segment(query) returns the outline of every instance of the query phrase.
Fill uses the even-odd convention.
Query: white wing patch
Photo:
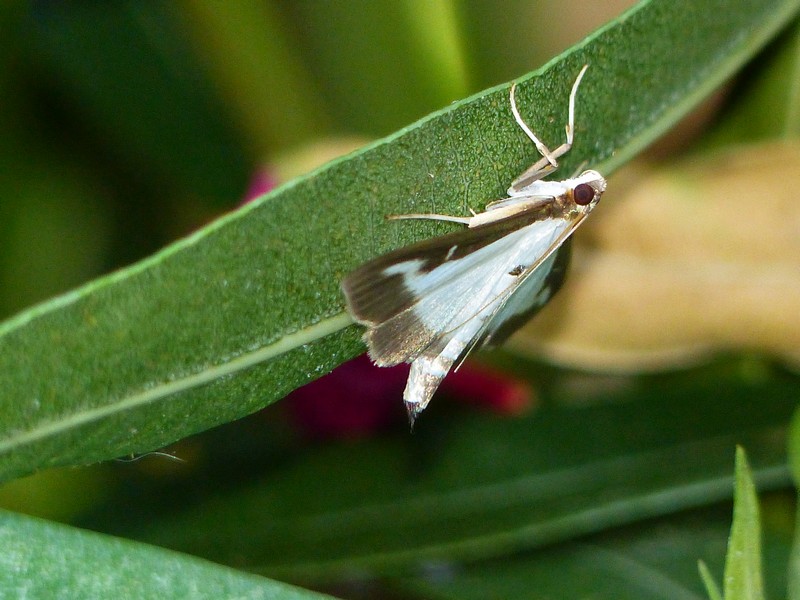
[[[519,284],[519,276],[509,274],[519,267],[527,267],[540,258],[543,254],[568,227],[569,223],[562,219],[549,219],[526,226],[459,260],[443,263],[428,273],[418,273],[405,279],[405,286],[419,298],[414,310],[423,323],[440,331],[447,331],[457,328],[494,303],[505,299],[505,294]]]

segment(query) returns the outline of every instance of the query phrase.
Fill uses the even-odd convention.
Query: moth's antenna
[[[567,145],[571,146],[573,142],[575,113],[575,99],[579,85],[589,65],[585,64],[574,82],[570,95],[569,102],[568,123],[566,127]]]

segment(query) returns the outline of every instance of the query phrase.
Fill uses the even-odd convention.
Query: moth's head
[[[606,180],[601,174],[593,170],[586,170],[577,177],[572,180],[571,198],[580,210],[587,213],[592,210],[599,201],[606,188]]]

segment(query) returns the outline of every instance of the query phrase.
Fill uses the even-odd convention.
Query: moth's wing
[[[489,263],[492,268],[487,273],[473,272],[467,300],[458,304],[458,312],[446,323],[441,323],[429,344],[412,357],[412,365],[404,395],[405,404],[411,421],[426,407],[442,380],[455,364],[466,356],[472,348],[491,337],[495,338],[501,333],[493,323],[506,324],[509,318],[499,315],[515,314],[529,309],[531,304],[539,306],[544,304],[545,288],[552,269],[556,268],[561,274],[555,277],[560,280],[568,258],[566,253],[560,257],[558,246],[565,239],[564,235],[569,229],[569,224],[564,220],[551,219],[530,225],[506,237],[513,238],[511,245],[502,252],[494,245],[480,251],[494,257]],[[453,296],[448,289],[447,295]]]
[[[512,334],[540,311],[560,289],[565,281],[572,253],[570,236],[553,254],[520,283],[503,304],[487,322],[480,340],[480,345],[495,346],[502,345]]]
[[[587,213],[583,213],[570,220],[563,220],[563,228],[553,230],[549,246],[538,254],[538,258],[527,265],[521,274],[517,285],[506,290],[503,296],[495,302],[491,313],[486,318],[474,343],[467,352],[477,345],[497,345],[509,337],[516,329],[540,310],[560,288],[563,283],[571,256],[571,236],[585,219]]]
[[[364,337],[374,361],[384,366],[413,360],[429,347],[445,345],[453,332],[472,319],[475,313],[484,310],[505,286],[514,284],[517,278],[511,274],[527,267],[520,261],[532,262],[532,249],[547,242],[540,240],[541,220],[538,215],[524,213],[479,227],[432,239],[394,251],[365,264],[346,277],[342,285],[350,311],[354,318],[369,327]],[[545,225],[545,237],[553,237],[552,226]]]

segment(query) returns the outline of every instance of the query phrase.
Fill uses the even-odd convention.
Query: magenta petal
[[[258,170],[253,174],[244,197],[242,204],[245,204],[277,187],[278,182],[268,169],[264,168]]]
[[[301,429],[310,434],[322,437],[359,437],[380,429],[395,420],[402,411],[402,392],[408,372],[408,365],[389,368],[380,368],[373,365],[365,354],[340,366],[327,375],[296,390],[287,398],[295,421]]]
[[[440,387],[440,391],[453,397],[463,399],[473,403],[489,407],[499,413],[504,414],[520,414],[530,409],[534,403],[534,394],[530,384],[525,381],[514,378],[504,373],[483,366],[477,367],[470,363],[466,363],[459,369],[449,374],[445,379]]]

